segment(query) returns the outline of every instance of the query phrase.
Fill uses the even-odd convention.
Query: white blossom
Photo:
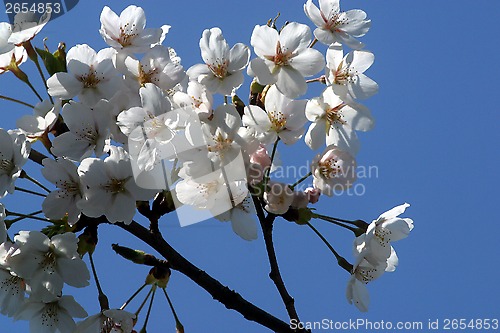
[[[59,158],[55,160],[47,158],[42,161],[44,167],[41,171],[44,177],[52,183],[56,185],[57,189],[49,193],[42,203],[42,208],[46,217],[57,220],[61,219],[67,215],[67,221],[70,226],[74,225],[79,219],[81,211],[77,206],[77,202],[82,199],[82,188],[77,170],[77,166],[69,160],[64,158]]]
[[[336,43],[330,46],[326,54],[327,66],[327,83],[331,85],[335,93],[347,102],[353,101],[357,99],[365,99],[370,97],[378,92],[378,84],[363,73],[374,63],[374,56],[371,52],[363,50],[356,50],[349,52],[345,57],[342,48],[340,44]]]
[[[275,85],[267,90],[265,101],[265,111],[258,106],[250,105],[245,107],[244,114],[242,118],[243,124],[255,130],[257,139],[264,144],[274,143],[278,137],[286,144],[292,144],[298,141],[302,136],[304,132],[304,126],[307,121],[304,112],[307,100],[292,100],[281,93]]]
[[[21,174],[22,169],[28,158],[30,151],[30,144],[26,139],[25,135],[12,130],[6,131],[0,128],[0,198],[2,198],[8,193],[13,193],[15,189],[14,183]]]
[[[27,139],[31,142],[35,141],[45,133],[51,130],[52,127],[55,123],[59,115],[61,108],[62,99],[57,99],[53,105],[48,99],[38,103],[33,110],[34,115],[26,115],[18,119],[16,123],[17,127],[26,135]]]
[[[62,333],[73,333],[76,326],[73,318],[83,318],[87,316],[86,311],[76,302],[72,296],[66,295],[59,297],[55,297],[51,300],[46,302],[35,300],[31,300],[23,305],[19,312],[16,314],[15,319],[30,320],[30,333],[53,333],[57,332]]]
[[[143,9],[134,5],[130,5],[121,12],[119,16],[107,6],[104,7],[100,16],[101,27],[99,31],[105,42],[116,50],[128,53],[144,53],[154,46],[162,42],[171,26],[165,25],[158,29],[150,28],[145,28],[146,22],[146,17]]]
[[[248,68],[248,74],[256,77],[258,82],[263,85],[275,84],[280,92],[290,98],[295,98],[305,93],[307,88],[305,77],[311,76],[319,72],[324,69],[325,63],[323,55],[318,51],[308,47],[311,42],[311,32],[308,26],[294,22],[290,22],[280,32],[266,25],[255,27],[251,37],[251,43],[258,58],[252,60]]]
[[[328,196],[332,196],[334,193],[342,191],[352,186],[356,179],[356,162],[352,156],[348,152],[344,151],[333,145],[327,147],[322,153],[317,155],[313,160],[312,164],[313,186]]]
[[[78,173],[84,187],[84,198],[77,203],[77,207],[86,215],[92,217],[99,217],[103,215],[111,222],[122,222],[129,224],[132,220],[136,211],[136,201],[148,201],[153,197],[154,193],[153,191],[140,188],[135,182],[130,161],[129,155],[122,147],[110,146],[110,155],[103,160],[96,158],[87,158],[83,160],[78,168]]]
[[[78,96],[80,101],[91,106],[95,105],[102,99],[110,99],[121,88],[122,80],[118,75],[113,63],[113,57],[116,51],[110,48],[104,49],[97,53],[89,46],[85,44],[72,47],[68,52],[66,56],[67,66],[68,72],[60,72],[56,73],[47,80],[48,92],[51,96],[65,99],[69,99]]]
[[[89,107],[84,104],[72,101],[64,105],[63,110],[64,119],[69,131],[57,136],[53,141],[53,146],[50,152],[59,157],[66,157],[75,161],[80,161],[94,153],[98,157],[104,154],[105,148],[109,143],[109,124],[111,117],[110,113],[112,107],[106,100],[102,100],[93,107]]]
[[[186,75],[182,66],[178,63],[173,61],[170,57],[169,49],[160,45],[156,45],[146,53],[140,61],[135,59],[130,56],[125,59],[125,66],[127,70],[126,75],[126,81],[132,81],[137,87],[143,86],[147,83],[152,83],[164,90],[172,89],[183,80]]]
[[[264,193],[263,197],[266,204],[264,208],[269,212],[278,215],[286,213],[289,209],[293,202],[294,198],[294,192],[287,184],[271,181],[268,184],[268,189]]]
[[[355,37],[360,37],[366,34],[370,28],[371,22],[364,11],[356,9],[345,12],[340,12],[339,0],[319,0],[320,9],[310,0],[308,0],[304,6],[305,13],[317,27],[314,31],[315,37],[321,42],[327,45],[337,42],[345,44],[354,49],[360,49],[364,47],[364,44],[358,41]]]
[[[359,142],[355,130],[364,131],[370,130],[374,126],[374,121],[369,110],[365,107],[359,104],[348,104],[335,94],[332,88],[329,87],[323,91],[321,96],[308,101],[305,109],[305,113],[308,120],[312,122],[305,136],[305,142],[311,149],[315,150],[326,143],[327,146],[331,145],[335,145],[341,149],[347,151],[354,156],[359,150]]]
[[[61,295],[62,288],[64,283],[79,288],[89,285],[89,280],[90,276],[86,265],[82,260],[77,252],[77,246],[78,240],[75,234],[71,232],[56,235],[49,239],[47,236],[38,231],[21,231],[14,239],[17,248],[13,254],[6,260],[15,274],[29,281],[33,294],[40,298],[45,300],[52,297]]]

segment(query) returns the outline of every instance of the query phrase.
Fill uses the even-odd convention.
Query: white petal
[[[286,66],[280,68],[277,78],[276,86],[281,93],[290,98],[296,98],[304,94],[307,90],[307,85],[305,80],[301,73],[293,68]]]

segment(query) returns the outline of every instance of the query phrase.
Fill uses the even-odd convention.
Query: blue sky
[[[368,285],[371,297],[370,312],[363,314],[346,302],[344,294],[348,275],[336,265],[334,257],[309,229],[279,219],[275,228],[275,243],[279,262],[287,287],[296,300],[297,311],[303,321],[366,319],[373,321],[422,321],[450,318],[500,318],[493,295],[500,295],[498,258],[500,254],[496,234],[499,176],[500,104],[498,27],[499,2],[490,0],[458,1],[345,0],[340,3],[344,10],[359,8],[365,10],[372,21],[372,29],[362,40],[375,55],[375,63],[367,74],[381,85],[379,94],[366,101],[377,122],[372,132],[362,133],[358,165],[375,167],[379,172],[359,181],[365,191],[363,195],[343,195],[332,199],[323,198],[316,208],[323,214],[342,218],[371,220],[394,206],[408,201],[411,205],[404,216],[413,218],[415,227],[409,238],[393,244],[401,261],[395,273],[386,274]],[[191,261],[252,302],[284,320],[287,314],[268,276],[269,270],[262,237],[251,243],[239,240],[228,225],[210,221],[183,228],[170,216],[161,221],[160,227],[167,240]],[[237,2],[216,0],[167,2],[147,1],[139,4],[145,9],[149,27],[172,26],[164,45],[175,47],[186,68],[201,61],[198,43],[203,29],[219,26],[230,45],[240,41],[248,45],[253,28],[281,12],[280,22],[297,21],[312,26],[302,9],[303,1],[254,0]],[[187,332],[267,332],[263,327],[248,322],[237,313],[226,309],[188,279],[174,272],[168,290]],[[112,253],[110,244],[114,243],[149,250],[117,228],[103,227],[96,259],[103,286],[113,305],[118,308],[141,284],[148,269],[129,265]],[[104,4],[119,12],[133,2],[87,0],[45,27],[40,36],[47,36],[51,49],[61,40],[70,47],[85,42],[96,49],[106,47],[99,34],[99,16]],[[324,222],[314,222],[340,253],[351,260],[352,234]],[[165,300],[158,293],[148,332],[174,332],[174,323]],[[285,163],[306,163],[299,158],[313,159],[314,154],[304,145],[283,148],[282,159]],[[29,110],[1,101],[2,128],[13,128],[16,119]],[[36,102],[21,86],[11,85],[12,77],[8,74],[0,76],[0,93]],[[99,311],[92,286],[82,291],[67,289],[92,313]],[[28,331],[28,324],[0,317],[1,330]],[[316,97],[322,88],[314,85],[305,98]],[[14,199],[7,199],[6,204],[26,212]],[[243,86],[239,94],[245,99],[247,93]],[[0,22],[7,19],[0,13]]]

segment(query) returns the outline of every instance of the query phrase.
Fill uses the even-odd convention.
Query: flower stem
[[[168,302],[173,315],[176,322],[176,328],[181,328],[181,326],[183,331],[183,326],[179,319],[175,310],[173,304],[168,295],[166,291],[166,288],[162,288],[163,291]]]
[[[9,216],[13,216],[20,217],[23,219],[30,219],[37,220],[45,222],[50,222],[50,220],[42,218],[35,216],[18,213],[14,212],[6,211],[6,215]],[[12,225],[12,222],[11,223]]]
[[[291,189],[293,189],[299,184],[305,180],[312,175],[312,174],[311,170],[310,172],[301,178],[289,187],[291,187]]]
[[[107,297],[102,290],[98,277],[96,269],[94,263],[93,257],[91,252],[88,252],[89,258],[90,263],[96,285],[98,292],[98,299],[100,304],[101,310],[102,311],[109,309],[109,302]]]
[[[19,190],[18,191],[27,193],[43,197],[47,197],[45,196],[47,195],[33,191],[19,187],[18,188],[16,185],[15,190]]]
[[[280,138],[278,136],[277,138],[273,146],[273,147],[271,155],[271,162],[269,167],[267,168],[264,179],[264,189],[266,189],[269,179],[270,171],[274,161],[275,154],[277,149],[278,143],[280,140]]]
[[[322,219],[323,220],[338,226],[342,227],[351,231],[356,234],[357,230],[357,228],[354,228],[350,226],[344,224],[334,220],[330,220]],[[314,213],[313,216],[314,218]]]
[[[13,102],[18,103],[22,105],[26,106],[33,109],[34,107],[34,106],[28,103],[24,102],[20,100],[9,97],[6,96],[0,95],[0,99],[2,99]]]
[[[343,227],[352,231],[358,236],[366,231],[368,227],[368,223],[365,222],[361,220],[357,220],[353,221],[337,218],[327,216],[319,214],[313,213],[312,218],[316,218],[335,224]],[[356,228],[345,226],[347,225],[341,224],[344,223],[352,225],[356,227]]]
[[[9,229],[11,225],[17,222],[27,218],[30,218],[35,215],[41,214],[43,211],[40,210],[40,211],[33,212],[25,216],[20,217],[10,220],[4,220],[4,221],[6,224],[7,229]]]
[[[127,300],[120,308],[120,310],[126,309],[125,308],[140,292],[145,288],[147,284],[145,283]]]
[[[25,48],[30,51],[27,52],[31,53],[30,58],[35,64],[42,80],[47,92],[47,94],[49,98],[51,103],[53,104],[54,102],[52,98],[53,97],[48,94],[49,87],[48,89],[47,81],[44,75],[38,59],[38,55],[34,49],[30,41],[28,41],[24,43]]]
[[[43,101],[43,99],[40,95],[36,90],[29,80],[25,80],[27,81],[22,81],[26,83],[38,98],[41,101]]]
[[[48,193],[49,193],[52,191],[50,190],[38,181],[30,176],[23,170],[21,172],[20,178],[23,178],[28,180],[35,184],[44,190]]]
[[[148,322],[152,307],[156,290],[157,286],[155,285],[153,285],[152,290],[151,288],[152,292],[151,299],[149,304],[146,316],[143,327],[140,331],[145,333],[146,331],[146,327]]]
[[[336,258],[339,265],[340,266],[350,273],[351,273],[353,267],[352,264],[348,263],[346,259],[340,256],[337,252],[326,239],[310,222],[305,223],[313,230],[316,234],[324,243],[334,255]]]
[[[318,41],[317,37],[316,39],[315,37],[314,39],[308,47],[308,48],[312,48]]]
[[[139,307],[135,313],[135,314],[137,318],[139,314],[142,310],[142,309],[146,303],[152,293],[155,288],[156,290],[156,285],[153,285],[152,287]]]

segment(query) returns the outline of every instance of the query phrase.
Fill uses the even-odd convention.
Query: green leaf
[[[42,49],[36,48],[36,51],[38,54],[42,59],[44,64],[47,71],[51,76],[56,73],[59,72],[66,72],[66,64],[64,60],[64,63],[60,57],[59,58],[47,51]]]

